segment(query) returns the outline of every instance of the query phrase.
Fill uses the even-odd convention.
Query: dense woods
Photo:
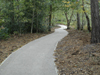
[[[1,13],[0,14],[0,39],[5,38],[6,38],[10,35],[8,34],[19,34],[32,32],[31,33],[35,32],[33,33],[38,32],[36,33],[40,32],[44,32],[48,31],[48,27],[50,31],[49,18],[50,12],[48,11],[51,11],[51,8],[48,7],[51,7],[52,3],[53,2],[42,0],[15,0],[17,1],[11,0],[10,1],[6,0],[2,1],[4,0],[0,1],[1,5],[0,3],[0,9]]]
[[[100,34],[99,21],[99,0],[94,1],[94,0],[60,0],[15,0],[1,0],[0,3],[1,3],[0,6],[0,39],[5,39],[9,37],[9,34],[20,34],[20,35],[24,33],[38,33],[51,31],[51,27],[57,23],[58,23],[66,24],[69,30],[73,25],[76,29],[80,30],[83,30],[87,28],[87,29],[90,33],[92,30],[91,43],[100,43],[100,39],[99,34]],[[60,12],[60,16],[59,14]]]

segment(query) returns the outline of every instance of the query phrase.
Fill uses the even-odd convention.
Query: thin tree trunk
[[[20,31],[19,29],[20,35],[21,37],[21,30],[22,32],[21,27],[19,21],[19,13],[18,14],[17,21],[18,19],[17,23],[18,21],[18,25],[20,28],[19,27]],[[17,0],[18,4],[17,9],[19,11],[19,0]]]
[[[33,28],[34,16],[34,10],[33,9],[35,8],[35,2],[33,3],[34,7],[32,10],[33,10],[32,18],[32,22],[31,29],[31,35],[33,32]]]
[[[31,33],[33,33],[33,27],[34,15],[34,11],[33,9],[32,21],[31,29]]]
[[[77,13],[77,30],[81,29],[80,28],[80,16],[78,12]]]
[[[38,23],[38,13],[37,15],[37,20],[36,18],[37,23],[36,21],[37,27],[37,32],[36,30],[37,34],[39,32]]]
[[[87,20],[87,27],[89,28],[87,28],[90,33],[91,31],[90,27],[91,29],[90,24],[90,20],[86,12],[84,12]]]
[[[51,31],[51,25],[52,13],[52,3],[50,6],[50,10],[49,21],[49,31]]]
[[[84,4],[84,0],[82,0],[83,4],[83,10],[87,20],[87,28],[90,33],[91,31],[91,30],[90,27],[91,29],[90,24],[90,20],[86,12],[85,11]]]
[[[84,20],[84,13],[82,11],[82,23],[81,30],[83,30]],[[82,6],[84,6],[84,0],[82,0]]]
[[[69,20],[66,12],[65,14],[67,21],[67,29],[70,29],[69,25],[70,27],[69,23]]]
[[[19,11],[19,0],[16,1],[18,2],[17,9]],[[18,24],[19,24],[19,15],[18,15],[17,20],[18,20]],[[19,14],[19,13],[18,14]]]
[[[77,30],[81,29],[80,28],[80,15],[77,11]],[[79,2],[79,0],[76,1]],[[78,6],[77,9],[78,11]]]
[[[13,0],[11,0],[11,4],[9,5],[11,5],[11,9],[13,12],[11,12],[12,17],[11,15],[10,18],[11,16],[11,24],[14,25],[14,20],[15,22],[14,18],[14,5]]]
[[[14,2],[15,1],[11,0],[10,5],[8,9],[11,10],[9,14],[10,22],[9,21],[10,24],[8,25],[11,25],[11,30],[9,30],[9,33],[13,34],[14,30],[13,27],[15,24],[14,25],[15,21],[15,17],[13,16],[15,16],[14,11]]]
[[[83,30],[84,22],[84,14],[82,12],[82,21],[81,30]]]

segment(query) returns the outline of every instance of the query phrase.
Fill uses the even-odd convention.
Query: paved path
[[[63,37],[67,35],[68,33],[64,30],[62,29],[66,28],[65,26],[61,25],[59,25],[63,28],[56,29],[54,33],[48,35],[38,39],[27,44],[18,50],[14,52],[1,64],[0,69],[0,75],[58,75],[56,71],[56,68],[54,64],[54,58],[53,56],[54,50],[58,41],[60,41]]]

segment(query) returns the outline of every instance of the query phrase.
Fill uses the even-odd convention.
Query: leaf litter
[[[61,75],[100,75],[100,44],[90,44],[91,35],[92,34],[88,33],[85,32],[72,29],[67,31],[70,33],[69,34],[59,42],[54,54],[55,58],[55,63],[57,67],[58,71],[58,74]]]

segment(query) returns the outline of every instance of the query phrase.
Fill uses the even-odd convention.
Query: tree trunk
[[[84,13],[82,11],[82,23],[81,30],[83,30],[84,20]],[[84,6],[84,0],[82,0],[82,6]],[[82,7],[82,9],[83,9],[83,8]]]
[[[92,26],[91,39],[91,43],[100,43],[100,28],[99,15],[99,5],[98,0],[91,0],[91,16]]]
[[[17,20],[19,27],[20,31],[19,29],[20,35],[21,36],[22,31],[19,19],[19,12],[18,15]],[[18,12],[19,10],[19,0],[17,0],[18,4],[17,7]]]
[[[87,28],[90,33],[91,31],[91,30],[90,27],[91,29],[90,24],[90,20],[86,12],[85,11],[84,4],[84,0],[82,0],[83,10],[86,17],[87,23]]]
[[[81,29],[80,28],[80,16],[78,12],[77,13],[77,30]]]
[[[34,11],[33,9],[32,21],[31,29],[31,33],[33,33],[33,27],[34,15]]]
[[[67,21],[67,29],[70,29],[70,22],[71,22],[74,11],[72,9],[72,13],[69,20],[68,18],[67,11],[65,14]]]
[[[81,29],[80,28],[80,15],[77,11],[77,30]],[[77,9],[78,11],[78,7],[77,5]],[[76,1],[79,2],[79,0]]]
[[[84,14],[82,12],[82,21],[81,30],[83,30],[84,22]]]
[[[11,21],[11,25],[14,25],[15,22],[14,17],[14,5],[13,0],[11,0],[11,5],[10,3],[11,9],[13,12],[10,13]]]
[[[84,12],[87,20],[87,28],[90,33],[91,31],[91,30],[90,27],[91,29],[90,24],[90,20],[86,12]],[[85,9],[84,8],[84,10],[85,10]]]
[[[10,28],[9,33],[13,34],[14,30],[15,31],[13,27],[15,24],[15,19],[14,15],[15,17],[14,10],[14,1],[12,0],[10,0],[10,4],[9,8],[7,7],[10,11],[9,15],[10,23],[9,21],[9,26],[11,29]]]
[[[39,32],[38,21],[38,14],[37,12],[37,16],[36,23],[37,28],[36,32],[38,33]]]
[[[70,29],[70,21],[68,19],[67,24],[67,29]]]
[[[50,6],[50,10],[49,21],[49,31],[51,31],[51,25],[52,13],[52,3]]]

